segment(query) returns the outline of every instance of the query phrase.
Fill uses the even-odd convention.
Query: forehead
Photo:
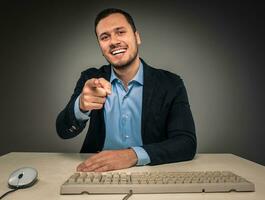
[[[99,35],[104,32],[109,32],[113,30],[118,27],[129,27],[130,25],[124,15],[123,15],[119,13],[114,13],[99,21],[98,26],[97,24],[96,31],[98,35]]]

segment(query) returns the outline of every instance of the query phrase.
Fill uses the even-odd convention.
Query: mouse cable
[[[127,195],[121,200],[125,200],[129,199],[130,195],[131,197],[133,193],[131,189],[128,194],[127,192]]]
[[[0,199],[2,199],[4,197],[8,194],[13,192],[19,189],[20,188],[15,188],[15,189],[8,191],[1,196],[0,195]]]

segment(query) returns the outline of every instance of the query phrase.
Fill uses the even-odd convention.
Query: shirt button
[[[126,121],[126,119],[124,117],[122,120],[123,125]]]

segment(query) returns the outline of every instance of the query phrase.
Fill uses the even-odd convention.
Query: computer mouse
[[[14,188],[26,188],[31,186],[37,181],[38,173],[36,169],[29,167],[23,167],[21,168],[20,168],[11,173],[9,177],[8,182],[9,187]]]

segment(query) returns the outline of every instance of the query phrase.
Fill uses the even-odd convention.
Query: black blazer
[[[188,160],[192,159],[196,152],[196,148],[197,144],[194,123],[188,100],[186,90],[183,81],[179,76],[164,70],[156,69],[149,66],[142,60],[143,65],[144,79],[143,92],[141,133],[142,135],[143,147],[148,154],[151,161],[150,165],[160,164]],[[57,132],[60,137],[65,139],[74,137],[80,133],[86,126],[86,122],[79,123],[76,119],[74,113],[74,104],[76,99],[82,91],[83,86],[88,79],[102,77],[110,81],[111,70],[110,65],[103,65],[100,69],[90,68],[82,72],[80,78],[77,83],[73,94],[69,102],[64,109],[60,113],[57,118],[56,123]],[[103,109],[91,111],[89,128],[80,153],[94,153],[102,150],[105,138],[105,127]]]

